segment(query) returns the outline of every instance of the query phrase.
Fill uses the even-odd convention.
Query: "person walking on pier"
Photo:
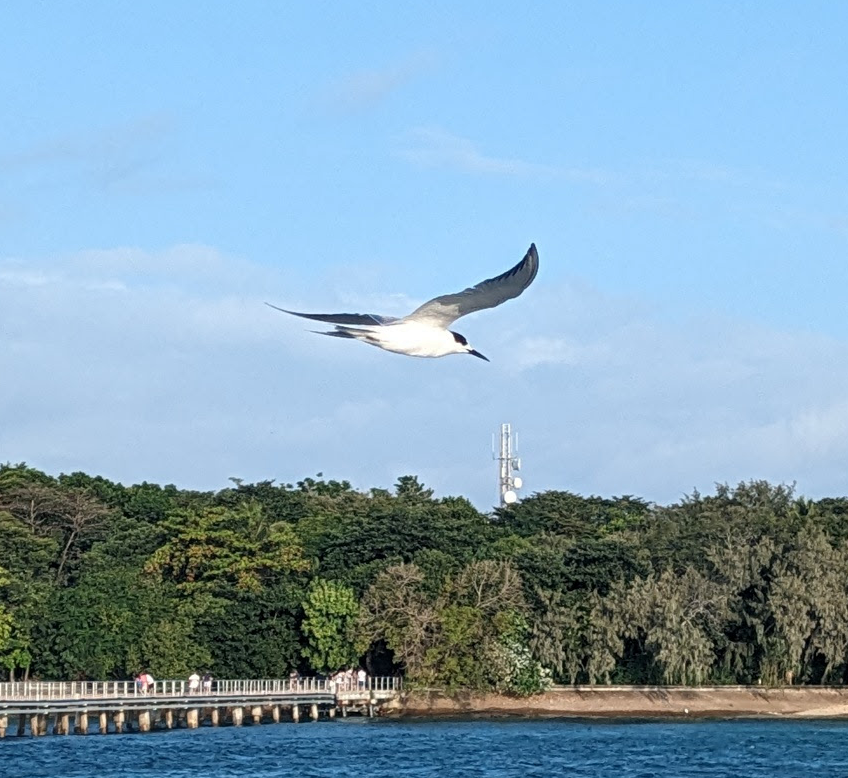
[[[212,686],[212,675],[207,671],[203,676],[202,681],[202,685],[203,693],[207,695],[211,694]]]
[[[141,671],[136,678],[136,688],[142,695],[147,695],[149,690],[152,689],[154,683],[154,679],[152,675],[145,671]]]
[[[200,684],[200,677],[197,672],[193,672],[188,678],[189,684],[188,688],[189,694],[195,694],[198,692]]]

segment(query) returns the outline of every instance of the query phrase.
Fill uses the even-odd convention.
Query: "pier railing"
[[[334,694],[340,692],[395,692],[401,689],[401,679],[397,677],[368,677],[362,685],[355,678],[339,680],[310,677],[302,677],[295,679],[258,679],[214,680],[208,685],[200,684],[192,689],[187,680],[158,680],[146,687],[134,681],[90,681],[68,682],[46,681],[0,682],[0,701],[100,700],[151,697],[173,697],[196,696],[223,698],[227,697],[297,695],[308,693]]]

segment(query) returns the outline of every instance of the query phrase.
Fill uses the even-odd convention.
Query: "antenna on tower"
[[[510,423],[503,423],[500,429],[500,444],[498,452],[495,451],[493,435],[493,458],[499,462],[499,499],[501,507],[515,503],[518,498],[516,491],[522,487],[523,483],[521,477],[514,474],[521,469],[521,462],[517,454],[517,434],[513,435]]]

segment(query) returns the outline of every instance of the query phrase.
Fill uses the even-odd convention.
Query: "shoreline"
[[[382,715],[400,717],[491,716],[601,718],[830,718],[848,717],[848,687],[802,687],[720,686],[698,687],[630,686],[561,686],[531,697],[513,697],[489,693],[461,692],[450,694],[437,690],[414,690],[406,693],[382,707]]]

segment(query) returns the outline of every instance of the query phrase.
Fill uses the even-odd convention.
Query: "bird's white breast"
[[[399,322],[399,323],[373,329],[372,331],[380,346],[386,350],[398,353],[421,357],[438,357],[462,351],[458,346],[451,332],[442,328],[415,322]]]

